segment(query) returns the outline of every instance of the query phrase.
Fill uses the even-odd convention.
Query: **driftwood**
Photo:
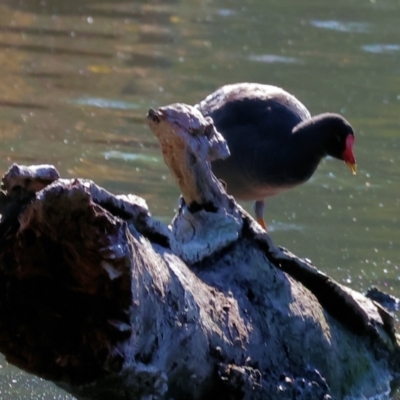
[[[209,161],[229,154],[226,144],[209,119],[205,119],[194,107],[176,104],[148,113],[149,126],[159,140],[165,160],[183,192],[180,207],[169,228],[153,219],[143,199],[132,195],[115,196],[86,179],[64,180],[52,166],[30,167],[12,166],[3,178],[0,201],[0,350],[10,362],[27,371],[52,381],[80,399],[342,399],[348,396],[368,397],[387,392],[400,370],[399,343],[392,316],[379,304],[336,282],[318,270],[309,262],[273,245],[268,235],[225,193],[224,186],[211,173]]]

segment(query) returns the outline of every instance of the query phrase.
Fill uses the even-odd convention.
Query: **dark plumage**
[[[356,164],[352,149],[354,141],[354,133],[350,124],[341,115],[328,113],[312,117],[303,104],[290,94],[279,88],[273,86],[251,83],[241,83],[222,87],[208,96],[196,106],[205,116],[211,116],[216,127],[227,141],[231,154],[226,160],[219,160],[212,163],[212,168],[217,177],[226,182],[228,192],[239,199],[256,201],[255,208],[257,220],[265,227],[263,216],[264,198],[270,196],[307,181],[313,174],[322,158],[328,155],[346,162],[355,174]]]

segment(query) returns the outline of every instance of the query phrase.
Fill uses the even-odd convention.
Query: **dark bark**
[[[9,361],[23,369],[52,381],[81,399],[312,399],[343,398],[350,395],[367,397],[389,390],[390,383],[399,371],[399,344],[392,317],[382,306],[322,274],[309,262],[273,245],[268,235],[225,193],[223,185],[211,174],[209,160],[229,155],[225,143],[210,121],[190,106],[178,104],[148,112],[149,125],[160,141],[165,160],[182,191],[181,206],[169,228],[151,217],[144,200],[132,195],[115,196],[87,180],[62,180],[53,167],[12,167],[3,178],[3,190],[0,201],[0,349]]]

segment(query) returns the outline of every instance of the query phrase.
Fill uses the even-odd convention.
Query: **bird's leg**
[[[261,226],[263,228],[267,231],[267,226],[263,218],[264,208],[265,203],[264,200],[256,200],[253,207],[254,209],[256,220]]]

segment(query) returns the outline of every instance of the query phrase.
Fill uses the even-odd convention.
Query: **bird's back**
[[[297,115],[300,121],[310,118],[310,114],[303,104],[296,99],[293,95],[276,86],[253,83],[237,83],[239,84],[226,85],[207,96],[207,97],[195,106],[205,115],[211,116],[223,113],[226,107],[230,107],[239,104],[244,104],[246,108],[246,103],[250,105],[253,104],[259,104],[261,110],[263,105],[267,107],[272,104],[279,104],[286,108],[291,115]],[[242,117],[246,117],[244,113],[240,113]]]

